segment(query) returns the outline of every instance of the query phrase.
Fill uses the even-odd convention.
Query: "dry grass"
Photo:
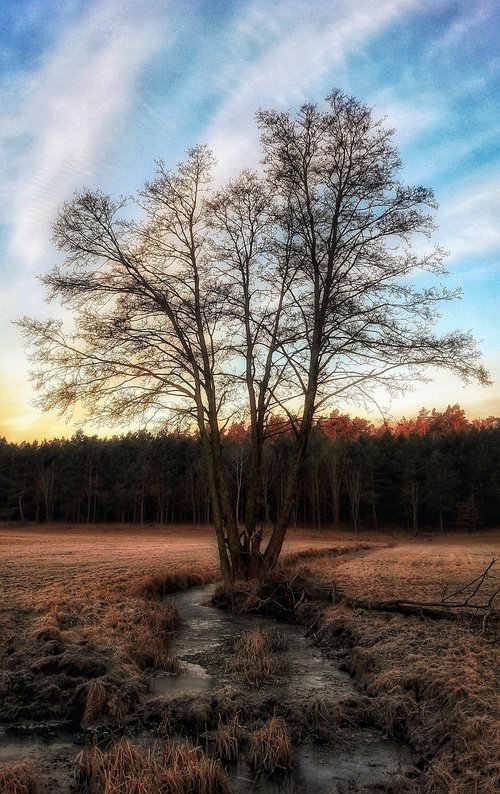
[[[87,727],[99,722],[110,722],[114,725],[121,725],[123,722],[129,710],[129,703],[120,688],[99,679],[95,679],[89,682],[86,690],[84,711],[81,721],[82,727]]]
[[[170,654],[169,639],[179,617],[172,605],[158,599],[173,589],[212,580],[217,572],[215,546],[210,532],[192,528],[151,530],[43,526],[35,528],[0,528],[0,555],[4,564],[2,568],[0,611],[0,667],[15,672],[18,684],[3,691],[0,680],[0,720],[64,718],[91,724],[92,717],[111,720],[137,697],[137,691],[144,687],[141,677],[142,670],[164,670],[177,673],[178,661]],[[94,682],[95,686],[79,696],[81,684]],[[65,675],[68,687],[63,692],[59,685]],[[36,692],[33,696],[34,674],[37,678]],[[124,690],[118,698],[117,687]]]
[[[171,589],[213,579],[217,572],[217,551],[211,530],[189,527],[139,529],[99,527],[0,528],[0,556],[3,561],[0,608],[0,665],[6,672],[0,678],[0,718],[23,721],[67,716],[69,707],[86,723],[110,720],[120,721],[141,681],[141,669],[169,663],[168,636],[176,622],[174,612],[158,610],[160,598]],[[320,635],[324,645],[333,654],[343,651],[346,664],[366,692],[358,718],[381,724],[389,734],[407,737],[429,763],[415,790],[427,794],[493,794],[500,790],[498,653],[489,640],[465,623],[427,620],[349,609],[342,604],[323,613]],[[457,536],[435,539],[402,540],[393,534],[394,546],[386,549],[387,535],[353,537],[329,532],[291,530],[284,551],[296,556],[289,561],[290,576],[307,567],[308,576],[330,587],[334,581],[348,597],[371,600],[391,599],[434,600],[473,579],[499,551],[499,535]],[[325,698],[311,705],[309,719],[320,736],[328,723],[339,725],[340,717]],[[317,556],[321,548],[343,546],[347,552],[341,556]],[[484,596],[498,586],[499,565],[486,584]],[[376,549],[356,552],[354,547],[365,540]],[[57,688],[60,676],[76,690]],[[236,732],[226,726],[226,741]],[[226,721],[241,707],[235,704]],[[306,560],[296,554],[309,550]],[[203,716],[193,712],[193,722]],[[162,636],[161,648],[154,644]]]
[[[348,661],[348,667],[369,695],[368,708],[372,719],[392,736],[409,740],[429,763],[419,789],[423,792],[469,793],[478,792],[492,793],[500,790],[499,656],[497,651],[466,626],[442,621],[423,621],[415,618],[389,617],[337,607],[326,613],[322,630],[323,640],[330,644],[339,634],[353,645]]]
[[[243,632],[235,643],[234,649],[235,653],[241,656],[250,658],[267,654],[270,650],[270,643],[268,634],[259,625],[253,629]]]
[[[345,718],[345,711],[341,703],[333,701],[325,696],[317,695],[307,703],[305,716],[312,735],[314,739],[321,742],[332,741],[338,737],[341,723]]]
[[[149,598],[158,599],[162,598],[169,594],[205,584],[218,578],[218,572],[215,567],[212,569],[208,569],[200,573],[189,571],[185,571],[177,573],[164,573],[161,575],[149,575],[136,580],[130,589],[131,593]]]
[[[488,536],[452,536],[445,541],[440,538],[424,541],[405,541],[380,548],[373,548],[364,554],[345,554],[341,556],[319,555],[307,556],[307,569],[316,581],[330,583],[334,581],[347,596],[367,600],[405,599],[435,601],[454,591],[473,579],[484,570],[491,560],[499,555],[500,537],[492,533]],[[500,585],[500,564],[496,563],[477,598],[487,599]],[[296,571],[304,567],[304,558],[296,555],[288,569]]]
[[[227,776],[218,760],[208,758],[199,747],[187,743],[177,744],[169,742],[163,747],[158,746],[146,750],[136,747],[128,739],[122,738],[103,753],[96,745],[84,750],[77,758],[77,777],[85,786],[88,794],[157,794],[161,791],[165,794],[230,794],[230,788]]]
[[[247,740],[247,730],[242,726],[238,713],[226,723],[219,719],[219,724],[215,736],[215,740],[217,752],[222,761],[231,763],[236,761],[240,752],[242,745]]]
[[[45,790],[38,771],[34,765],[28,761],[20,761],[15,764],[0,764],[0,794],[41,794]]]
[[[227,662],[228,671],[241,674],[249,685],[258,686],[272,682],[278,676],[284,672],[286,666],[285,660],[272,654],[272,650],[285,650],[286,643],[282,635],[278,632],[269,631],[257,626],[256,628],[242,633],[235,643],[232,655]]]
[[[379,724],[390,736],[407,739],[423,756],[428,766],[413,790],[427,794],[493,794],[500,790],[500,655],[490,638],[466,620],[435,620],[349,608],[342,603],[324,612],[315,630],[322,645],[333,654],[350,649],[345,658],[345,665],[368,694],[358,719]],[[335,583],[346,596],[374,601],[387,599],[436,600],[469,582],[484,570],[498,548],[497,536],[460,540],[406,543],[390,548],[378,549],[357,557],[310,557],[307,561],[307,575],[331,588]],[[478,596],[483,602],[500,585],[500,570],[496,565]],[[304,567],[297,558],[290,564],[289,575],[295,575]]]
[[[179,617],[176,607],[170,602],[157,603],[153,606],[136,598],[132,598],[109,606],[103,616],[102,625],[118,641],[132,661],[141,669],[165,670],[169,672],[177,672],[179,668],[178,662],[171,654],[169,648],[169,638],[175,629]]]
[[[249,736],[249,760],[253,767],[257,770],[270,774],[278,770],[289,770],[293,764],[291,741],[286,724],[281,718],[273,717],[265,723],[262,727],[251,732]]]

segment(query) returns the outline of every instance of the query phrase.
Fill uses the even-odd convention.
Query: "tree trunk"
[[[25,521],[25,517],[23,504],[22,502],[24,494],[25,493],[20,493],[18,499],[18,505],[19,509],[20,519],[23,523]]]
[[[294,457],[290,466],[284,492],[284,497],[268,544],[264,554],[260,568],[260,574],[264,574],[275,566],[281,551],[286,533],[296,502],[300,476],[302,469],[313,419],[314,401],[312,395],[308,395],[302,423],[297,435]]]

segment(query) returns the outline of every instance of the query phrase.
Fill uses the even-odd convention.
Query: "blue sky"
[[[295,109],[304,101],[320,102],[335,86],[357,96],[396,129],[395,140],[402,155],[406,182],[434,187],[439,204],[435,239],[450,252],[448,287],[462,286],[463,300],[447,306],[440,326],[474,329],[495,384],[484,390],[438,373],[435,380],[384,406],[395,416],[415,414],[421,406],[443,408],[458,401],[471,416],[500,414],[500,324],[496,318],[500,310],[500,8],[495,0],[214,0],[2,0],[0,11],[0,198],[2,209],[0,220],[0,434],[14,440],[72,434],[72,426],[34,410],[21,338],[12,321],[23,314],[60,316],[57,305],[47,306],[36,276],[47,271],[58,257],[51,244],[51,224],[61,204],[83,185],[129,195],[153,174],[153,160],[162,158],[173,167],[188,146],[201,142],[211,145],[219,161],[218,177],[221,181],[246,166],[258,166],[258,134],[252,117],[257,107]]]

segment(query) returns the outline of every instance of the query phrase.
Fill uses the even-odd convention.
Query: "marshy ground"
[[[193,589],[181,596],[175,594],[217,579],[216,548],[210,531],[204,528],[8,527],[0,528],[0,792],[136,792],[329,791],[497,792],[500,787],[499,657],[493,627],[464,616],[449,621],[349,606],[349,600],[371,602],[394,598],[436,602],[476,577],[499,552],[499,533],[426,539],[291,530],[273,597],[260,602],[246,585],[218,594],[226,607],[256,609],[303,628],[276,628],[269,619],[222,613],[227,632],[205,617],[204,640],[188,618]],[[477,596],[483,603],[499,584],[499,564],[493,567]],[[282,583],[293,581],[309,593],[292,609]],[[357,776],[344,764],[359,751],[365,765]],[[326,667],[308,690],[306,683],[315,659]],[[381,739],[397,759],[379,768]],[[299,646],[313,655],[304,661]],[[343,553],[322,553],[332,547]]]

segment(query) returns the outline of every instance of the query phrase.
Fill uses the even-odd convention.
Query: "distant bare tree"
[[[457,332],[439,336],[430,331],[441,303],[456,296],[442,287],[418,289],[409,282],[409,275],[423,270],[442,277],[442,252],[437,248],[419,257],[410,248],[415,236],[432,232],[433,192],[423,187],[407,187],[398,180],[400,161],[390,134],[359,101],[336,90],[328,97],[326,111],[305,104],[296,116],[270,110],[256,114],[262,135],[264,173],[247,172],[217,191],[210,189],[214,159],[205,147],[194,147],[174,173],[158,162],[156,176],[138,195],[139,213],[124,212],[126,200],[115,202],[99,191],[84,191],[63,207],[54,228],[56,245],[69,255],[65,263],[43,278],[51,298],[57,298],[74,317],[74,327],[66,332],[61,322],[21,319],[36,365],[34,376],[43,407],[68,412],[78,403],[100,421],[161,421],[175,414],[196,425],[202,442],[222,573],[225,578],[262,575],[276,564],[294,508],[299,477],[315,414],[342,396],[368,398],[373,387],[401,390],[429,365],[450,369],[465,378],[488,382],[471,335]],[[294,438],[282,501],[269,539],[264,549],[260,525],[263,509],[262,465],[271,416],[281,415]],[[221,443],[221,431],[238,413],[247,416],[250,427],[244,528],[239,526]]]

